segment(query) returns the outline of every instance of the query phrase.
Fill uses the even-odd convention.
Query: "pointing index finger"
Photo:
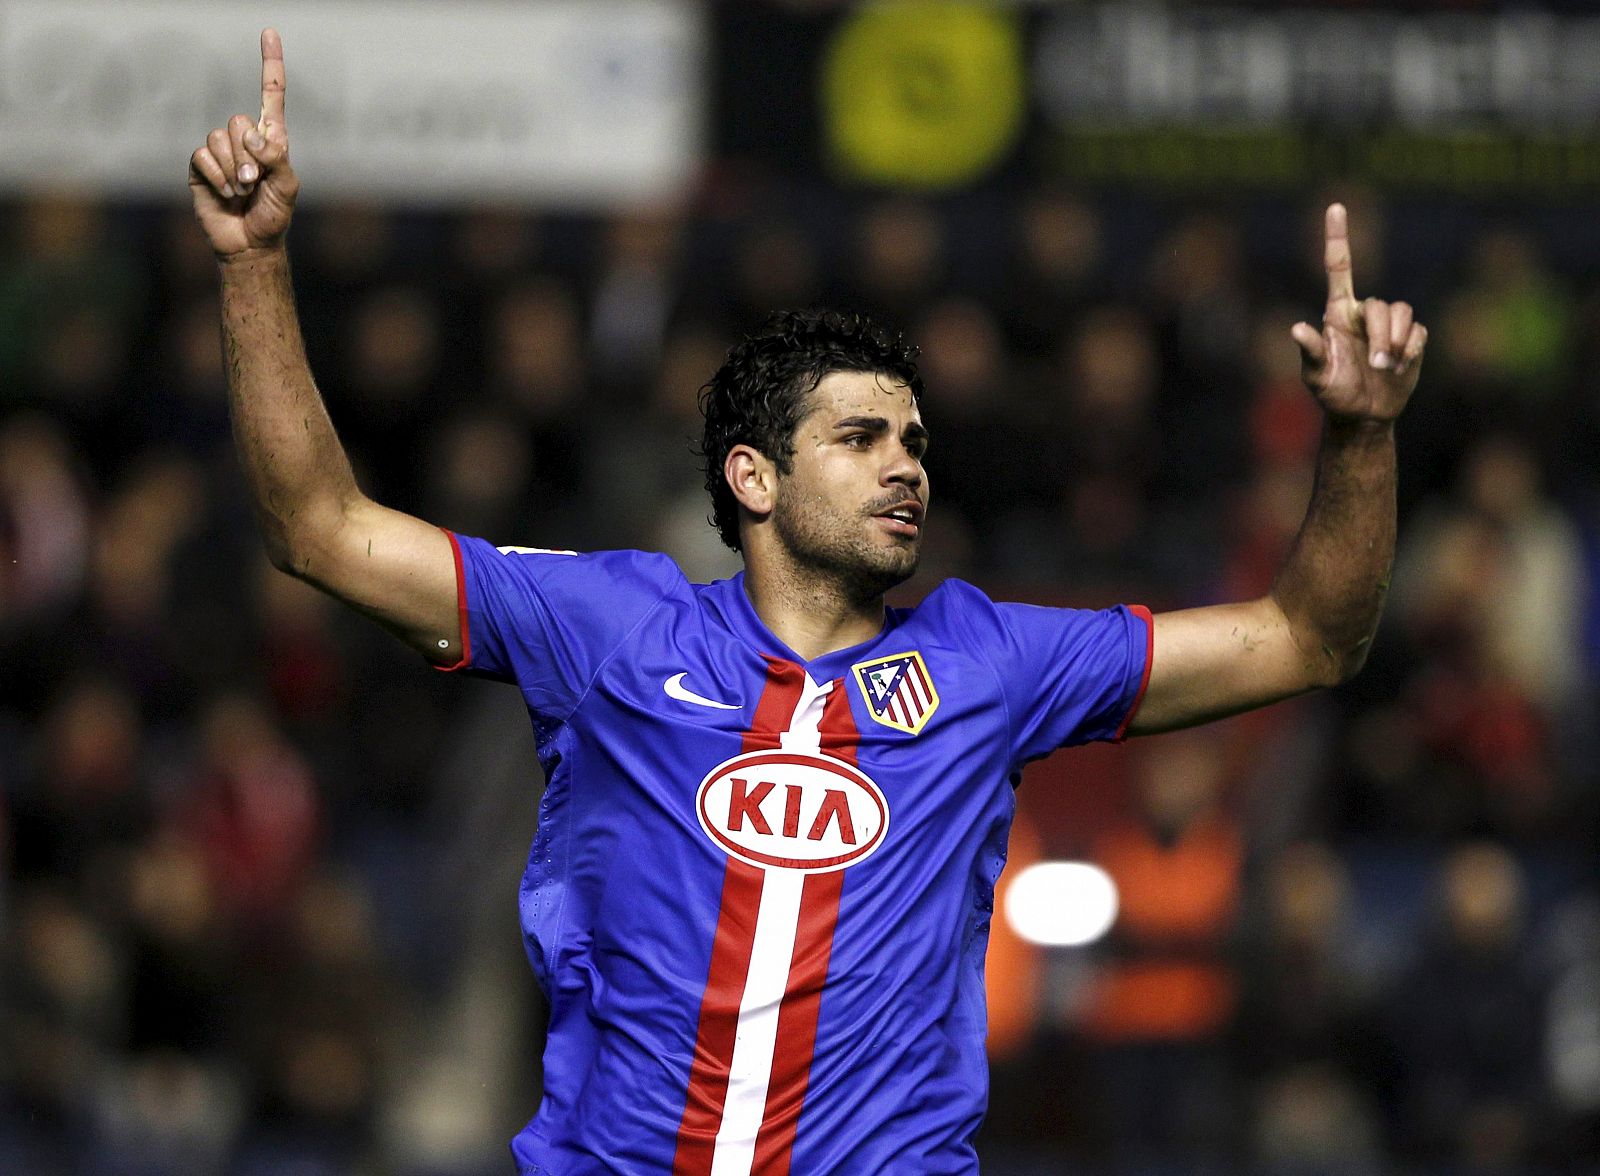
[[[282,127],[284,123],[284,98],[286,79],[281,38],[275,29],[263,29],[260,40],[262,62],[261,81],[261,114],[257,129],[265,135],[267,123],[272,122]]]
[[[1325,252],[1324,259],[1328,282],[1328,303],[1330,307],[1342,302],[1354,303],[1351,254],[1348,235],[1347,211],[1344,205],[1335,202],[1329,206],[1325,215]]]

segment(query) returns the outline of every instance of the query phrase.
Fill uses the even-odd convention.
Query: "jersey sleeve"
[[[1100,611],[990,603],[993,634],[985,644],[1006,701],[1019,763],[1040,757],[1060,747],[1124,738],[1148,683],[1152,652],[1153,622],[1148,608],[1120,605]]]
[[[530,705],[563,719],[583,695],[600,668],[644,617],[686,582],[676,564],[665,555],[633,551],[586,553],[522,547],[497,547],[487,541],[447,532],[455,549],[463,657],[453,668],[520,685]]]

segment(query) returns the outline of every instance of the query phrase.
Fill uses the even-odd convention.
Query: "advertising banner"
[[[294,163],[317,195],[354,195],[417,203],[523,200],[558,205],[612,204],[667,199],[695,176],[701,163],[704,135],[705,15],[698,5],[666,0],[543,0],[539,3],[451,3],[285,0],[266,6],[219,0],[0,0],[0,190],[69,185],[126,196],[182,194],[188,156],[228,115],[259,113],[258,33],[268,18],[283,35],[288,82],[287,113]]]
[[[1359,177],[1384,186],[1476,191],[1543,191],[1555,194],[1600,186],[1600,17],[1521,8],[1498,12],[1357,10],[1305,7],[1275,10],[1108,3],[1063,8],[1041,19],[1034,33],[1033,88],[1043,134],[1036,146],[1046,171],[1088,181],[1293,186],[1337,176]]]
[[[1464,11],[1460,4],[1236,3],[994,3],[989,0],[879,0],[871,4],[827,6],[728,5],[717,7],[718,152],[800,172],[821,170],[848,184],[927,191],[961,189],[1009,173],[1095,186],[1294,189],[1353,179],[1397,189],[1570,198],[1600,189],[1600,12],[1585,4]]]

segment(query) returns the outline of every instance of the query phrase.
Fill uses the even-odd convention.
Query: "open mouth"
[[[892,533],[912,537],[919,535],[924,511],[920,503],[906,502],[874,515]]]

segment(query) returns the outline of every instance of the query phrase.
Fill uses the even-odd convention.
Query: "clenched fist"
[[[197,218],[218,258],[224,259],[280,245],[289,225],[300,184],[288,160],[288,139],[284,116],[285,74],[281,37],[271,28],[261,33],[261,112],[255,123],[245,115],[233,115],[225,127],[214,129],[190,159],[189,184]]]

